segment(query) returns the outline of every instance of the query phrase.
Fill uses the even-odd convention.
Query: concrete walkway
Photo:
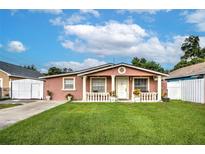
[[[34,102],[26,104],[25,104],[18,106],[4,109],[0,109],[0,128],[2,128],[15,123],[22,120],[26,119],[32,116],[40,113],[49,109],[53,108],[57,106],[65,103],[67,101],[48,101],[50,102],[44,101],[36,101],[38,102]]]

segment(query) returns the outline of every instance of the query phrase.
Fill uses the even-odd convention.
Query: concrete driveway
[[[35,102],[25,103],[25,104],[18,106],[4,109],[0,109],[0,128],[2,128],[15,123],[22,120],[26,119],[32,116],[40,113],[49,109],[53,108],[57,106],[65,103],[67,101],[48,101],[50,102],[44,101],[37,101]],[[21,102],[17,102],[20,103],[21,105]]]
[[[39,100],[13,100],[9,99],[7,100],[2,100],[1,99],[0,104],[21,104],[35,102]]]

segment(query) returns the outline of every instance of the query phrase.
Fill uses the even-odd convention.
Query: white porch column
[[[86,82],[87,76],[83,76],[83,101],[86,101]]]
[[[114,91],[115,91],[115,75],[111,75],[111,85],[112,83],[111,90]]]
[[[161,90],[162,92],[161,83],[161,76],[159,76],[157,77],[158,85],[157,91],[158,93],[158,99],[157,97],[158,101],[161,101]]]

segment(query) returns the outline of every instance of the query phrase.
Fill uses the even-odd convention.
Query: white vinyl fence
[[[172,99],[180,99],[185,101],[189,101],[199,103],[205,103],[205,97],[204,95],[205,91],[205,87],[204,78],[200,79],[192,79],[186,80],[170,81],[167,83],[168,93],[168,97]]]
[[[24,79],[20,80],[16,80],[12,81],[11,86],[11,95],[12,99],[43,99],[43,81],[37,80],[27,79]]]

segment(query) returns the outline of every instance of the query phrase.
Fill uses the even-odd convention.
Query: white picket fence
[[[89,102],[109,102],[110,100],[110,94],[108,93],[103,93],[91,92],[87,92],[86,95],[86,101]]]
[[[109,93],[103,93],[91,92],[87,92],[86,95],[86,102],[113,102],[112,98],[111,98]],[[144,92],[140,94],[140,100],[136,101],[136,99],[131,100],[129,101],[138,102],[156,102],[157,100],[157,93],[155,92]]]
[[[157,93],[155,92],[144,92],[140,94],[140,102],[156,102],[157,100]]]
[[[205,103],[205,83],[204,79],[191,79],[189,80],[183,80],[173,81],[169,81],[167,85],[168,89],[168,97],[172,99],[180,99],[186,101],[194,102],[199,103]]]

